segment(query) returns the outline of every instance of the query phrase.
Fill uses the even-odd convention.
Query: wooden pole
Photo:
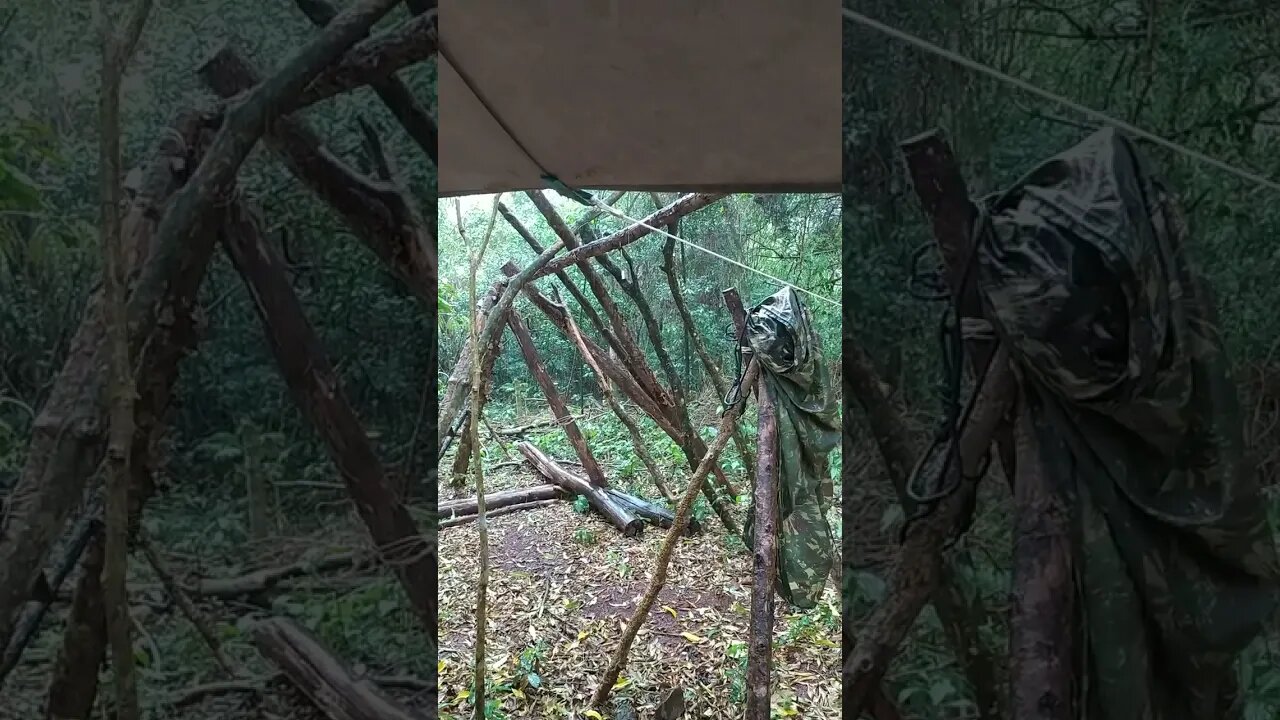
[[[436,629],[436,561],[434,551],[390,483],[384,467],[358,417],[342,392],[340,381],[287,278],[283,258],[265,243],[257,216],[241,199],[228,207],[223,244],[252,297],[272,353],[300,411],[321,436],[367,530],[382,556],[395,571],[426,631],[433,636]]]
[[[774,597],[777,566],[779,510],[778,485],[778,432],[776,399],[762,371],[758,380],[757,458],[753,497],[754,514],[753,583],[748,647],[746,720],[768,720],[770,716],[770,672],[774,618]],[[731,315],[738,335],[742,335],[747,319],[746,311],[736,288],[722,290],[722,297]],[[755,364],[754,356],[746,355],[750,363]]]
[[[674,499],[657,464],[648,450],[639,427],[617,399],[603,371],[595,361],[591,352],[584,342],[581,334],[571,315],[566,311],[565,315],[570,337],[591,370],[606,401],[616,416],[628,430],[634,450],[650,474],[659,492],[670,502],[675,503]]]
[[[758,454],[754,487],[753,560],[753,582],[748,647],[746,720],[770,720],[770,670],[772,655],[772,636],[774,624],[775,582],[777,576],[779,516],[778,479],[778,422],[776,400],[763,372],[758,381]]]
[[[580,460],[589,481],[597,487],[606,487],[608,483],[567,406],[550,377],[533,342],[525,323],[513,310],[507,314],[507,323],[516,339],[523,357],[535,380],[541,389],[556,419],[563,427],[564,431]]]
[[[696,193],[683,196],[657,212],[643,218],[644,225],[633,225],[593,242],[582,245],[549,263],[535,274],[532,279],[536,279],[587,261],[593,258],[636,241],[652,232],[647,226],[660,227],[667,225],[682,217],[713,203],[726,196],[726,193]]]
[[[505,490],[487,494],[484,499],[485,509],[492,510],[516,504],[555,499],[565,496],[563,490],[553,485],[539,485],[535,486]],[[478,498],[473,497],[439,503],[438,512],[442,522],[454,517],[473,515],[478,512]]]
[[[500,508],[492,509],[486,507],[485,517],[486,521],[491,518],[526,510],[535,509],[552,505],[556,503],[559,499],[546,499],[542,500],[506,505]],[[453,516],[448,519],[441,520],[437,526],[438,530],[478,521],[479,514]]]
[[[978,483],[960,482],[955,492],[939,501],[929,516],[912,524],[888,581],[888,600],[872,612],[845,659],[844,703],[853,712],[860,712],[879,690],[879,684],[905,635],[942,580],[942,547],[972,517]],[[932,132],[901,144],[920,203],[933,224],[933,231],[961,316],[982,316],[975,287],[964,278],[974,240],[970,235],[975,211],[958,164],[940,133]],[[967,478],[974,475],[1006,415],[1016,387],[1007,364],[1007,353],[1000,350],[1000,357],[993,357],[994,347],[968,345],[965,350],[976,369],[988,368],[968,423],[959,437],[961,465]],[[951,476],[941,482],[955,482],[962,468],[951,467]]]
[[[1010,622],[1011,674],[1010,714],[1019,718],[1067,718],[1073,716],[1071,684],[1073,621],[1071,582],[1072,565],[1068,505],[1062,489],[1053,486],[1036,458],[1035,443],[1027,412],[1021,407],[1015,428],[1005,423],[996,438],[1006,475],[1014,481],[1015,521],[1013,590],[1014,606]],[[935,230],[962,317],[983,317],[976,282],[961,283],[975,240],[969,233],[974,213],[952,152],[941,133],[932,131],[901,143],[921,202],[932,217]],[[970,343],[966,349],[975,372],[986,367],[995,348],[989,343]],[[1013,406],[1016,384],[1008,381],[1002,402],[1007,408]],[[992,366],[991,373],[1009,372],[1004,368]],[[1023,463],[1034,464],[1022,471]]]

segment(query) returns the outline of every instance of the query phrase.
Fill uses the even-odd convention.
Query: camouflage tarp
[[[1207,290],[1185,259],[1186,227],[1171,193],[1152,175],[1127,138],[1105,129],[1034,169],[1011,189],[981,202],[984,216],[975,267],[988,312],[1019,367],[1042,463],[1073,504],[1076,583],[1085,636],[1075,668],[1082,684],[1079,716],[1093,720],[1216,720],[1234,715],[1232,661],[1258,633],[1275,608],[1276,553],[1257,478],[1244,459],[1240,408]]]
[[[827,458],[840,441],[840,425],[837,410],[838,399],[831,390],[828,372],[820,352],[820,342],[813,330],[810,313],[793,289],[785,288],[752,308],[748,316],[747,340],[761,364],[762,374],[776,398],[778,425],[779,532],[778,593],[797,608],[815,607],[834,562],[833,543],[826,517],[834,493]],[[748,542],[753,542],[751,515],[745,528]]]

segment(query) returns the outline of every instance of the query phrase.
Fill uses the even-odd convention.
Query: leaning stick
[[[739,403],[730,408],[721,421],[714,441],[698,465],[677,508],[674,521],[663,541],[649,586],[630,620],[612,660],[591,700],[592,706],[601,706],[607,699],[627,660],[631,646],[666,580],[668,568],[676,545],[687,526],[691,516],[693,505],[709,472],[730,440],[731,431],[737,418],[745,409],[745,397]],[[753,387],[759,374],[759,367],[753,358],[746,371],[742,384],[743,389]]]

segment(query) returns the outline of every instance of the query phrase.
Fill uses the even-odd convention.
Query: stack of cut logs
[[[665,508],[612,488],[596,486],[564,468],[562,464],[549,457],[528,442],[519,442],[515,445],[548,484],[501,491],[485,495],[486,516],[491,517],[548,506],[558,501],[583,496],[592,508],[601,514],[625,536],[632,537],[639,535],[646,521],[657,524],[663,528],[670,528],[674,519],[673,514]],[[472,497],[441,502],[439,508],[441,529],[474,521],[478,511],[478,498]],[[696,520],[690,523],[689,534],[701,531]]]

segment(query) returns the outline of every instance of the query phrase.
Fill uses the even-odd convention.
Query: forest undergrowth
[[[580,498],[490,519],[489,529],[495,576],[490,580],[488,718],[499,719],[568,717],[584,708],[647,581],[665,531],[650,524],[639,538],[624,538]],[[693,507],[701,532],[681,540],[667,581],[634,646],[628,667],[613,688],[645,718],[672,687],[684,692],[687,717],[732,717],[742,713],[746,693],[747,629],[751,591],[751,555],[738,536],[725,531],[703,497]],[[780,602],[775,615],[773,717],[839,718],[840,604],[838,581],[831,580],[818,606],[801,612]],[[474,640],[473,590],[477,571],[475,527],[473,523],[440,530],[440,717],[457,719],[468,716]],[[614,488],[670,508],[635,455],[627,431],[607,409],[590,404],[576,409],[578,423]],[[487,491],[494,492],[544,482],[499,433],[483,442]],[[649,420],[643,426],[646,441],[670,487],[678,491],[687,483],[688,469],[680,449]],[[551,419],[545,412],[518,413],[510,395],[488,406],[489,423],[498,432]],[[572,458],[574,452],[560,429],[551,424],[524,437],[554,459]],[[691,409],[706,441],[711,442],[719,402],[709,395]],[[741,458],[732,448],[723,455],[723,467],[739,488],[747,485]],[[449,487],[446,475],[441,476],[441,500],[472,495],[468,488]],[[732,507],[739,522],[746,516],[751,498],[743,496]],[[841,521],[838,502],[827,516],[838,541]],[[740,423],[748,438],[755,435],[753,410]],[[839,494],[839,456],[831,463]],[[440,464],[449,468],[452,452]]]

